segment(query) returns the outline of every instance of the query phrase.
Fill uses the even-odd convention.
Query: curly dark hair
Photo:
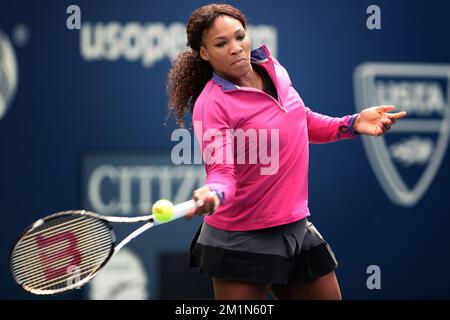
[[[173,61],[171,70],[169,71],[167,83],[168,97],[168,104],[169,114],[174,114],[178,127],[184,127],[184,115],[188,112],[192,113],[195,102],[206,84],[212,77],[213,70],[210,64],[200,57],[200,48],[202,44],[203,33],[211,27],[217,17],[224,16],[229,16],[240,21],[246,30],[246,17],[240,10],[230,5],[224,4],[209,4],[196,9],[189,18],[186,30],[187,34],[187,45],[189,48],[181,52]]]

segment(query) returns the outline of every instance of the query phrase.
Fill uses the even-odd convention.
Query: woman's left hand
[[[390,104],[385,106],[378,106],[365,109],[360,112],[353,125],[353,130],[359,133],[374,136],[380,136],[384,134],[391,129],[391,126],[395,124],[397,119],[400,119],[406,116],[406,112],[404,111],[399,112],[395,113],[387,113],[392,110],[396,108]]]

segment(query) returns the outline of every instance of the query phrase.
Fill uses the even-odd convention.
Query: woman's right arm
[[[206,180],[204,186],[198,189],[193,192],[193,198],[197,203],[197,209],[191,213],[191,216],[198,214],[212,213],[217,207],[233,200],[236,189],[236,183],[234,166],[233,145],[233,136],[229,118],[223,105],[211,99],[209,100],[202,99],[196,102],[193,114],[193,124],[197,140],[200,146],[206,172]]]

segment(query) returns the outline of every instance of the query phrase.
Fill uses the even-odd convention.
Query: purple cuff
[[[358,132],[354,130],[353,125],[355,121],[359,114],[359,113],[355,114],[350,118],[348,125],[349,129],[349,132],[353,135],[360,135],[360,133],[358,133]]]
[[[358,132],[353,129],[353,125],[355,121],[359,114],[355,114],[350,117],[350,118],[347,125],[342,125],[337,129],[339,130],[338,139],[339,140],[342,138],[347,138],[354,137],[360,135]]]
[[[210,185],[206,185],[211,191],[215,192],[219,199],[220,200],[220,204],[222,204],[224,200],[224,192],[217,189],[217,188],[209,186]]]

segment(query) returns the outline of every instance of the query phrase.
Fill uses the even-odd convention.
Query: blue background
[[[9,251],[16,238],[25,227],[38,218],[51,213],[83,206],[82,154],[88,150],[119,150],[123,153],[136,151],[169,150],[173,144],[169,139],[175,124],[163,125],[166,114],[166,79],[170,64],[168,58],[158,62],[151,68],[144,68],[140,61],[84,61],[80,55],[79,32],[66,29],[66,7],[76,3],[81,9],[83,22],[162,22],[167,26],[174,22],[186,22],[191,12],[205,1],[2,1],[0,5],[0,29],[11,38],[12,31],[19,22],[27,25],[30,32],[29,42],[23,47],[15,47],[18,64],[18,91],[7,113],[0,121],[0,196],[2,225],[0,235],[0,299],[32,299],[37,298],[21,291],[14,283],[9,272]],[[361,141],[357,139],[329,145],[311,146],[310,169],[310,201],[311,219],[333,248],[341,265],[337,272],[344,299],[359,299],[450,298],[450,238],[449,155],[447,151],[436,176],[422,199],[413,208],[403,208],[392,203],[384,193],[371,168]],[[307,105],[317,112],[337,116],[355,113],[353,73],[356,66],[365,61],[399,62],[450,63],[449,24],[450,1],[323,1],[281,1],[230,1],[245,12],[251,24],[268,24],[278,28],[278,59],[289,71],[293,84]],[[183,224],[189,235],[169,232],[169,225],[158,236],[186,244],[177,249],[187,253],[190,239],[199,220]],[[367,30],[366,25],[366,7],[375,3],[381,8],[382,30]],[[381,269],[381,290],[369,290],[366,285],[368,265],[378,265]],[[84,298],[80,291],[53,297],[57,299]],[[144,235],[138,246],[147,246]],[[151,297],[158,298],[157,291]]]

